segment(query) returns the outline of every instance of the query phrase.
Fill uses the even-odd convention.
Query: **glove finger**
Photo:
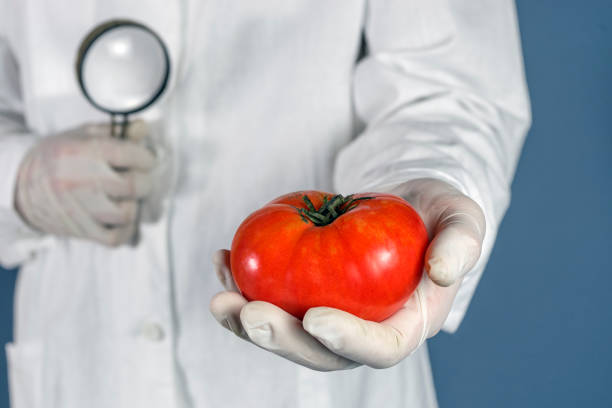
[[[213,255],[213,263],[216,274],[218,279],[227,291],[239,292],[239,290],[233,279],[230,267],[230,250],[221,249],[216,251]]]
[[[140,204],[138,201],[134,200],[115,201],[108,200],[115,208],[115,213],[110,213],[103,219],[98,219],[101,223],[117,226],[126,226],[131,225],[138,221],[138,215]]]
[[[136,226],[133,223],[125,226],[117,226],[109,227],[102,225],[91,217],[85,217],[80,220],[80,224],[82,228],[82,233],[80,237],[93,240],[103,245],[110,247],[118,247],[122,245],[130,244],[134,235]]]
[[[150,150],[138,143],[127,140],[121,140],[109,138],[94,138],[92,142],[91,148],[94,154],[98,155],[113,167],[124,169],[150,170],[154,168],[156,164],[156,159],[154,155]]]
[[[461,279],[475,264],[479,258],[486,228],[485,218],[482,210],[477,203],[446,182],[434,179],[420,179],[411,181],[399,186],[393,192],[402,196],[414,206],[421,216],[432,239],[426,254],[425,267],[431,279],[440,286],[448,286]]]
[[[129,226],[135,222],[139,204],[136,200],[113,201],[105,194],[101,192],[97,192],[93,194],[89,191],[85,192],[78,191],[73,193],[85,209],[92,217],[95,220],[102,225],[107,226]]]
[[[240,318],[243,327],[252,342],[262,348],[296,363],[315,370],[324,371],[340,370],[354,368],[358,364],[332,352],[303,329],[301,321],[274,305],[266,302],[256,301],[245,304],[240,313]]]
[[[480,257],[485,231],[485,222],[483,212],[477,204],[466,196],[449,200],[446,210],[441,213],[436,224],[434,237],[427,250],[425,260],[425,268],[433,282],[441,286],[449,286],[461,279],[468,271],[472,269]]]
[[[149,125],[144,120],[140,119],[136,119],[128,124],[126,131],[126,138],[131,141],[136,142],[140,142],[144,140],[150,133]]]
[[[390,318],[381,323],[364,320],[344,311],[327,307],[319,307],[310,309],[305,315],[303,324],[306,331],[312,335],[333,352],[346,358],[374,368],[385,368],[395,365],[419,347],[425,339],[427,329],[420,296],[412,296],[405,306]]]
[[[240,313],[243,307],[247,304],[247,300],[238,293],[234,292],[220,292],[211,299],[210,306],[210,310],[215,319],[224,327],[245,340],[250,341],[250,340],[245,331],[240,320]]]
[[[112,198],[119,199],[138,199],[146,197],[151,193],[153,186],[153,175],[149,172],[139,171],[135,170],[123,172],[118,172],[109,168],[105,173],[105,176],[100,179],[100,188]]]
[[[69,234],[80,238],[89,239],[110,247],[117,247],[121,245],[130,243],[135,231],[135,225],[131,224],[126,226],[114,227],[106,227],[94,219],[73,194],[65,194],[61,196],[62,206],[69,217],[69,222],[73,227]]]

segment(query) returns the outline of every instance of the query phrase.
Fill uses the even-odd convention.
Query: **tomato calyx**
[[[329,199],[327,195],[323,197],[323,203],[319,209],[316,209],[314,205],[306,194],[302,198],[307,208],[307,209],[295,207],[303,221],[307,223],[311,222],[316,226],[324,226],[330,224],[337,218],[354,208],[359,204],[359,201],[372,199],[376,197],[361,197],[355,198],[352,194],[345,197],[341,194],[337,194]]]

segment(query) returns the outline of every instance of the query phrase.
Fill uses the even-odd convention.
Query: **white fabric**
[[[214,249],[226,247],[242,218],[275,196],[299,189],[339,190],[343,194],[427,176],[447,181],[475,200],[484,210],[488,227],[482,257],[464,281],[445,327],[452,331],[459,325],[491,250],[499,223],[509,202],[509,186],[530,118],[513,1],[459,0],[453,2],[416,0],[325,1],[321,0],[203,1],[43,0],[0,1],[0,254],[3,264],[22,263],[16,294],[15,342],[7,347],[13,407],[322,407],[436,407],[435,395],[425,346],[395,367],[383,370],[364,368],[323,374],[296,365],[248,344],[220,328],[208,311],[209,299],[220,290],[210,260]],[[33,237],[20,222],[12,206],[16,167],[34,139],[107,118],[88,105],[76,86],[73,63],[80,40],[97,23],[115,17],[133,18],[152,26],[167,42],[173,66],[170,88],[159,105],[145,115],[174,150],[175,180],[163,217],[156,223],[143,225],[140,246],[112,249],[84,240]],[[363,30],[368,40],[370,55],[354,67]]]

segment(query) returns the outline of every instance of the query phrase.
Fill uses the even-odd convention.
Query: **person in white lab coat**
[[[498,226],[509,203],[510,185],[530,117],[514,3],[510,0],[397,0],[325,1],[321,0],[203,1],[0,0],[0,260],[5,267],[20,266],[15,301],[14,342],[7,346],[12,407],[381,407],[433,407],[437,406],[425,340],[441,329],[452,332],[459,326],[492,249]],[[426,273],[419,288],[401,311],[382,324],[362,321],[343,312],[320,307],[309,311],[302,325],[271,304],[245,301],[233,288],[224,252],[242,218],[278,195],[306,188],[341,192],[392,191],[408,199],[423,216],[433,241],[427,254]],[[110,140],[106,118],[89,106],[76,85],[73,64],[80,41],[96,24],[118,17],[140,21],[155,30],[168,44],[173,69],[169,88],[161,101],[129,130],[131,141]],[[137,202],[143,198],[143,222],[135,226]],[[218,276],[230,291],[222,292],[210,261],[214,254]],[[135,230],[140,229],[139,245],[128,245]],[[362,37],[368,50],[358,59]],[[215,319],[240,336],[221,329]],[[153,143],[155,155],[144,144]],[[153,214],[156,204],[164,211]]]

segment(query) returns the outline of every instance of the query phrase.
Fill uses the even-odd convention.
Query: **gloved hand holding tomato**
[[[215,296],[211,302],[211,312],[220,323],[244,339],[283,357],[313,369],[325,371],[351,368],[363,364],[377,368],[391,367],[416,350],[425,340],[438,332],[446,319],[462,279],[478,260],[485,231],[484,214],[476,203],[445,182],[432,179],[421,179],[408,182],[388,191],[408,201],[420,215],[423,222],[402,199],[386,194],[356,195],[345,201],[339,196],[329,212],[331,201],[322,194],[305,194],[283,196],[251,215],[237,231],[231,253],[225,250],[218,251],[214,260],[217,274],[227,290]],[[229,265],[235,265],[234,276]],[[427,231],[431,239],[428,246]],[[427,273],[421,274],[423,265]]]

